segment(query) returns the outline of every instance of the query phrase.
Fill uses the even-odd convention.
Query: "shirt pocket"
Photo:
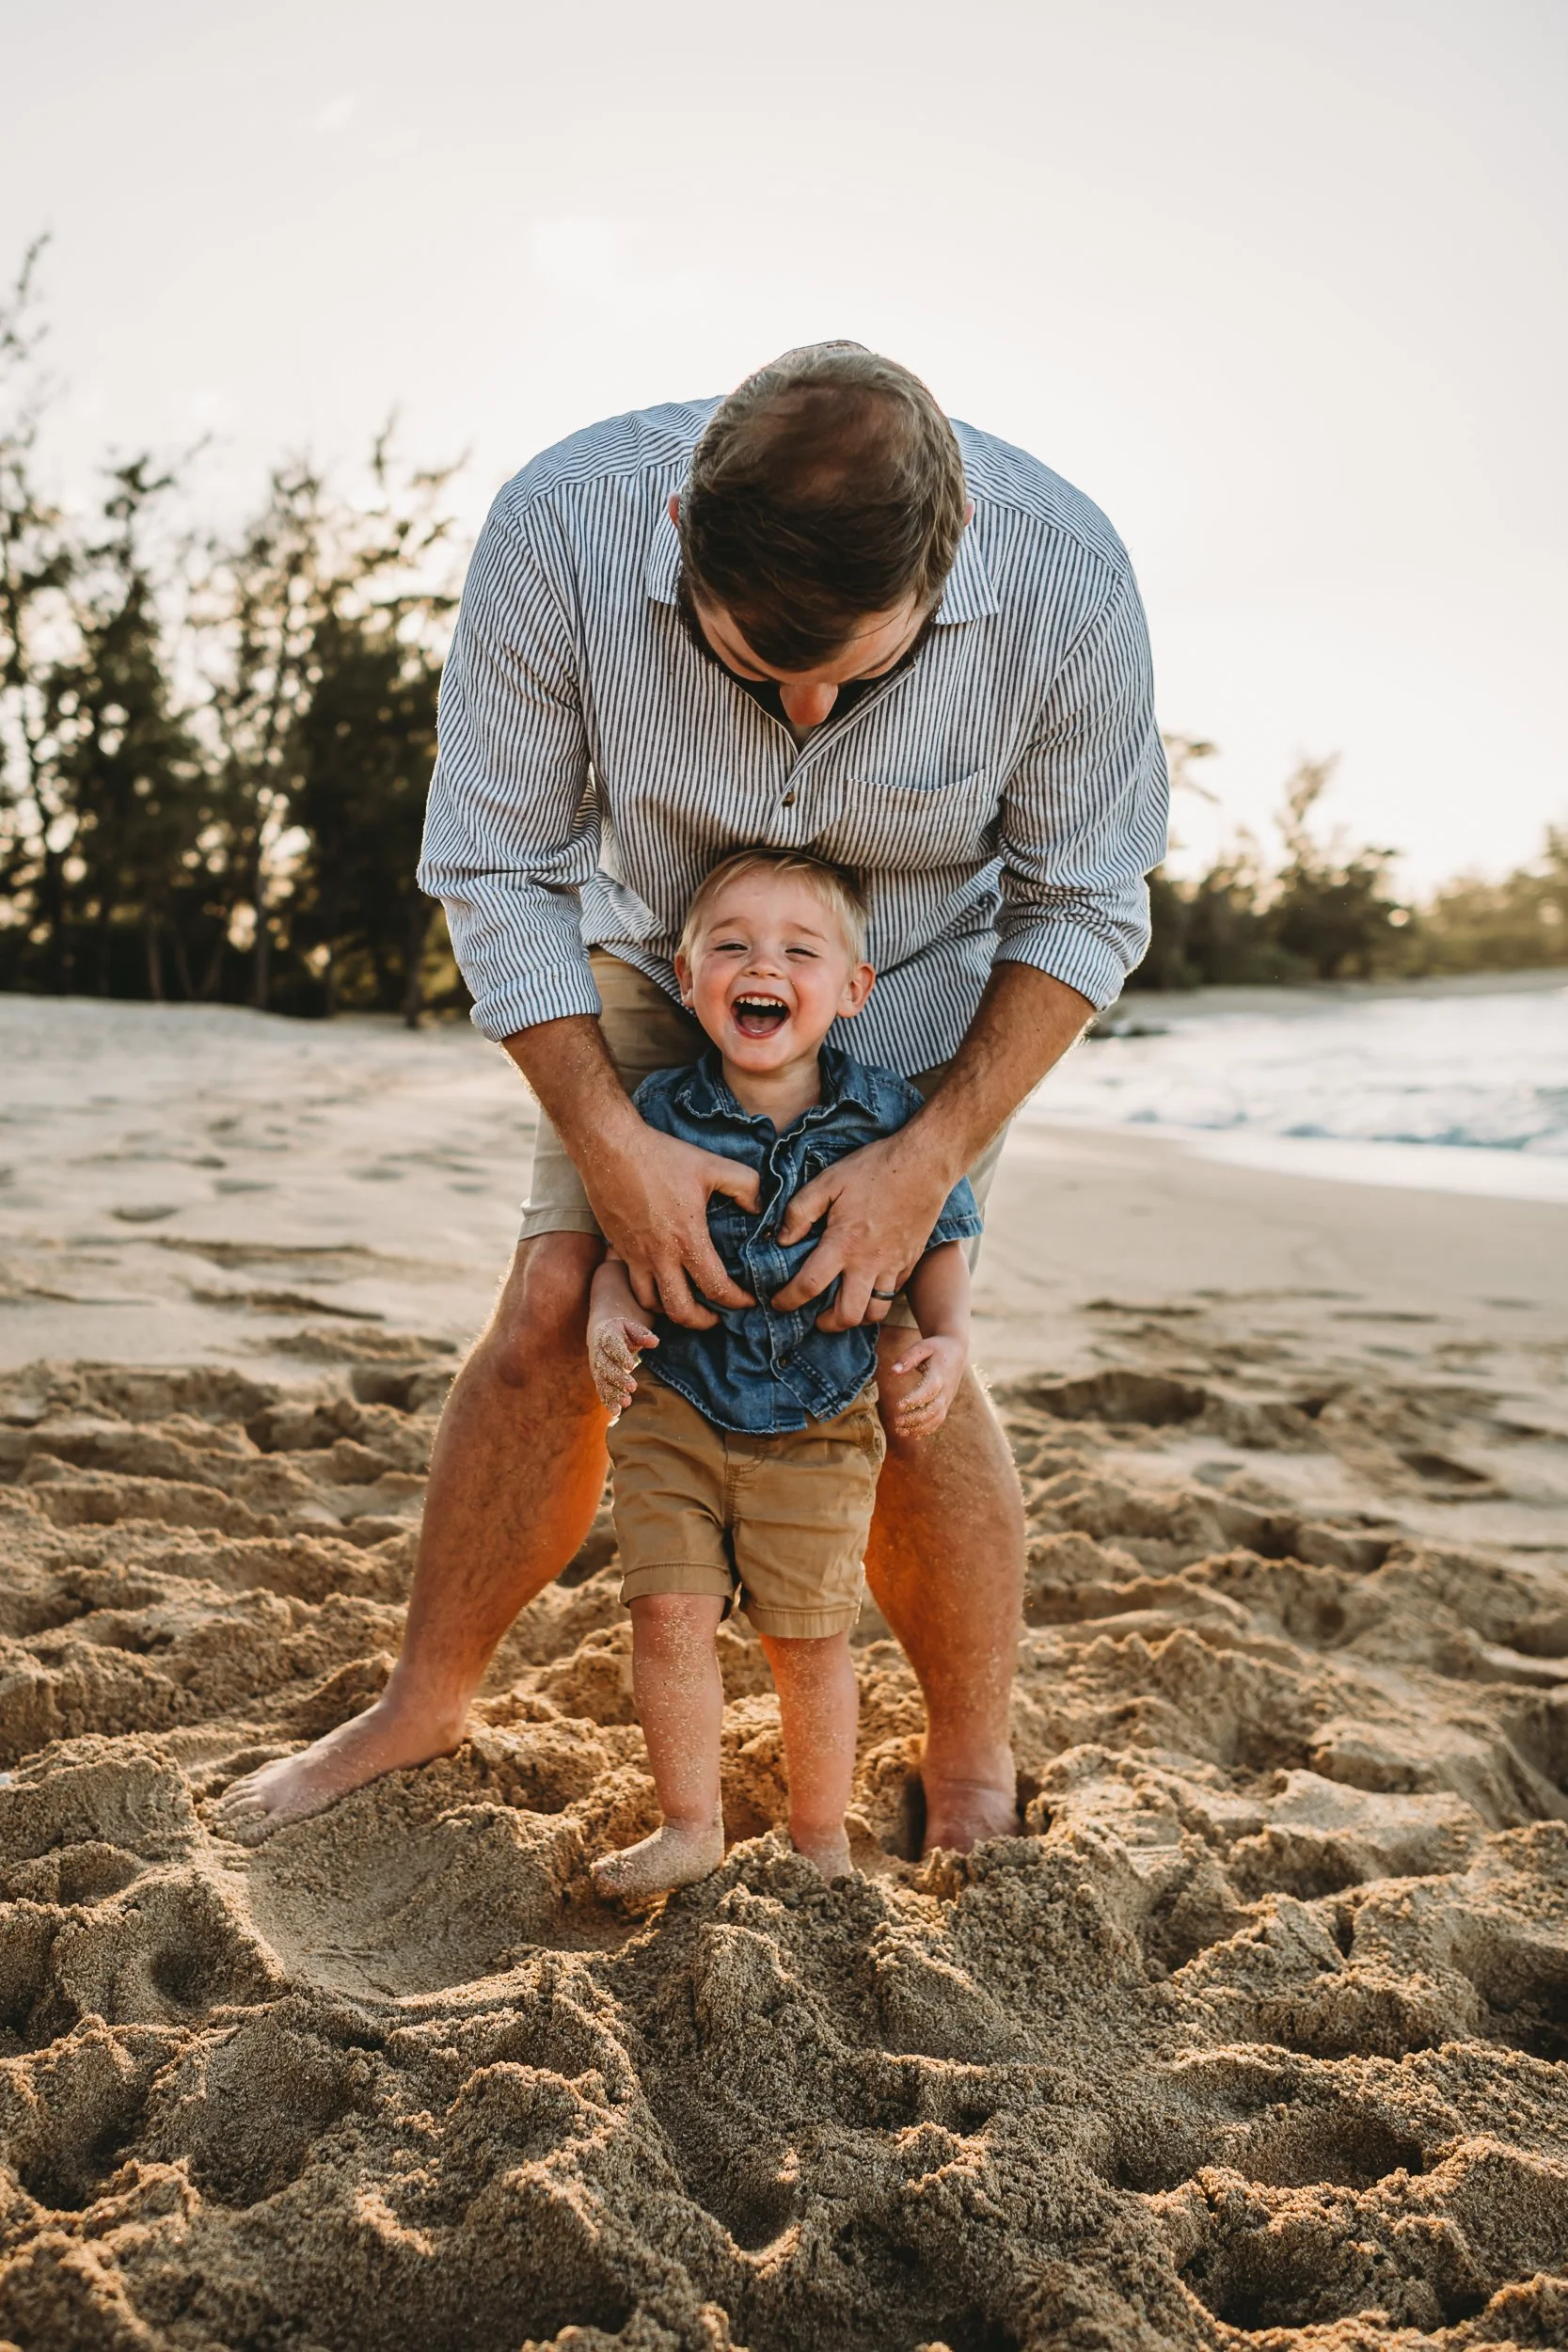
[[[994,853],[999,813],[997,790],[990,769],[982,769],[958,779],[914,783],[866,776],[851,776],[846,786],[843,808],[832,832],[832,852],[850,865],[919,871],[986,863]]]
[[[707,1219],[710,1235],[721,1256],[732,1269],[738,1262],[741,1249],[756,1229],[757,1219],[724,1194],[715,1193],[709,1197]]]

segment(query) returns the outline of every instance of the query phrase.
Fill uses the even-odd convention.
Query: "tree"
[[[49,389],[39,360],[44,331],[37,316],[35,280],[44,239],[28,247],[10,295],[0,308],[0,977],[14,985],[19,975],[42,968],[55,988],[68,984],[59,951],[71,831],[56,771],[58,711],[55,673],[60,653],[71,646],[68,592],[75,574],[79,553],[60,512],[41,494],[36,472],[38,437]]]
[[[333,609],[325,617],[313,644],[314,691],[299,724],[296,814],[309,840],[296,887],[297,936],[322,970],[328,1014],[344,1002],[400,1010],[414,1026],[422,1006],[422,964],[434,910],[415,883],[428,780],[435,756],[438,663],[425,646],[406,644],[385,613],[346,615]]]
[[[1568,827],[1548,827],[1541,857],[1535,864],[1518,868],[1498,881],[1465,875],[1440,889],[1417,919],[1414,946],[1419,969],[1434,972],[1550,967],[1568,963]]]
[[[149,537],[150,517],[176,483],[144,455],[112,468],[97,533],[67,521],[38,487],[37,445],[51,387],[41,372],[33,283],[41,246],[33,246],[0,321],[0,975],[8,984],[120,994],[137,989],[137,964],[150,994],[163,994],[165,936],[182,952],[174,901],[201,823],[199,750],[168,684],[167,648]]]
[[[287,895],[288,834],[293,799],[292,745],[301,714],[309,703],[310,648],[326,604],[326,522],[320,476],[299,461],[274,469],[262,506],[231,546],[215,548],[191,612],[198,664],[206,684],[203,729],[216,774],[214,832],[209,845],[218,924],[200,994],[220,993],[226,946],[232,944],[249,955],[248,1002],[263,1009],[270,1002],[279,900]]]
[[[230,883],[225,935],[248,939],[251,1003],[366,1004],[419,1015],[419,977],[431,910],[413,886],[424,793],[434,755],[435,705],[444,620],[455,600],[445,574],[445,547],[453,526],[442,504],[452,469],[404,470],[394,461],[389,425],[372,447],[370,498],[357,501],[329,494],[323,478],[303,461],[275,471],[263,508],[230,548],[216,552],[199,622],[211,698],[208,722],[219,769],[220,862]]]
[[[188,860],[199,863],[198,840],[211,816],[210,784],[186,715],[175,707],[166,665],[166,647],[147,536],[150,511],[175,485],[172,473],[157,474],[145,455],[116,468],[104,504],[105,537],[81,553],[70,596],[74,651],[55,664],[50,683],[56,714],[54,769],[61,831],[69,826],[70,852],[65,871],[71,889],[56,921],[71,944],[71,982],[103,995],[128,993],[122,945],[141,960],[150,996],[163,999],[166,937],[183,945],[174,915]]]
[[[1410,911],[1388,893],[1388,873],[1398,852],[1387,849],[1348,849],[1338,834],[1325,847],[1313,839],[1309,820],[1338,761],[1303,761],[1288,785],[1280,827],[1289,857],[1276,880],[1268,920],[1273,941],[1323,981],[1346,976],[1365,977],[1399,960]]]

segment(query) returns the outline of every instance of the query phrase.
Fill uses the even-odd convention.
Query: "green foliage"
[[[372,449],[369,495],[350,502],[302,462],[277,469],[260,510],[230,542],[207,546],[197,564],[158,556],[162,507],[182,483],[144,455],[112,469],[97,523],[74,526],[40,494],[35,460],[46,396],[34,304],[35,249],[0,323],[0,987],[240,1001],[281,1010],[399,1009],[412,1023],[425,1003],[462,997],[441,924],[413,882],[432,758],[447,587],[447,473],[399,471],[384,434]]]
[[[1441,888],[1418,917],[1412,945],[1416,969],[1432,972],[1526,969],[1568,965],[1568,827],[1547,829],[1543,855],[1537,863],[1514,871],[1497,882],[1464,876]]]
[[[1287,855],[1277,870],[1266,869],[1255,841],[1244,832],[1199,878],[1181,881],[1160,868],[1151,879],[1152,940],[1148,955],[1128,985],[1147,989],[1310,981],[1546,966],[1568,962],[1568,829],[1548,829],[1543,861],[1495,882],[1470,878],[1446,885],[1421,909],[1397,898],[1388,879],[1396,851],[1316,838],[1311,821],[1335,763],[1305,761],[1287,785],[1278,825]],[[1179,789],[1198,790],[1191,766],[1213,748],[1177,738],[1169,744],[1173,782]]]
[[[327,1012],[343,1004],[398,1004],[411,1022],[420,1009],[432,906],[414,884],[426,790],[436,748],[437,667],[421,647],[407,647],[385,616],[349,617],[334,612],[325,617],[313,648],[319,678],[298,732],[299,779],[293,812],[308,840],[294,884],[293,931],[321,977]]]

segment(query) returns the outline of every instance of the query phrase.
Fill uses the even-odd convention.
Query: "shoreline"
[[[1307,1012],[1342,1003],[1454,998],[1568,992],[1568,964],[1510,971],[1443,974],[1358,980],[1201,985],[1191,990],[1127,988],[1101,1018],[1108,1021],[1146,1007],[1175,1016],[1261,1011]]]
[[[274,1378],[320,1361],[321,1327],[417,1329],[455,1349],[476,1335],[510,1260],[537,1110],[505,1056],[466,1028],[406,1032],[388,1018],[308,1025],[230,1008],[166,1008],[0,998],[0,1030],[13,1079],[0,1136],[0,1367],[45,1358],[160,1362],[234,1360]],[[1093,1344],[1083,1304],[1119,1287],[1172,1296],[1228,1281],[1237,1263],[1248,1287],[1291,1287],[1304,1263],[1338,1267],[1335,1281],[1490,1324],[1486,1296],[1521,1296],[1568,1325],[1568,1257],[1557,1205],[1326,1175],[1318,1169],[1238,1163],[1295,1140],[1023,1116],[1014,1123],[996,1184],[977,1291],[980,1359],[1015,1371]],[[300,1330],[315,1335],[303,1360],[290,1352]],[[1408,1146],[1406,1161],[1444,1147]]]

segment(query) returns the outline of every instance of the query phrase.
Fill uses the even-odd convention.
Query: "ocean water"
[[[1314,1175],[1568,1203],[1568,987],[1554,980],[1543,987],[1500,986],[1497,992],[1328,995],[1304,991],[1217,992],[1187,1000],[1127,997],[1112,1018],[1122,1033],[1085,1041],[1047,1081],[1023,1113],[1033,1122],[1141,1128],[1180,1137],[1209,1156]]]

